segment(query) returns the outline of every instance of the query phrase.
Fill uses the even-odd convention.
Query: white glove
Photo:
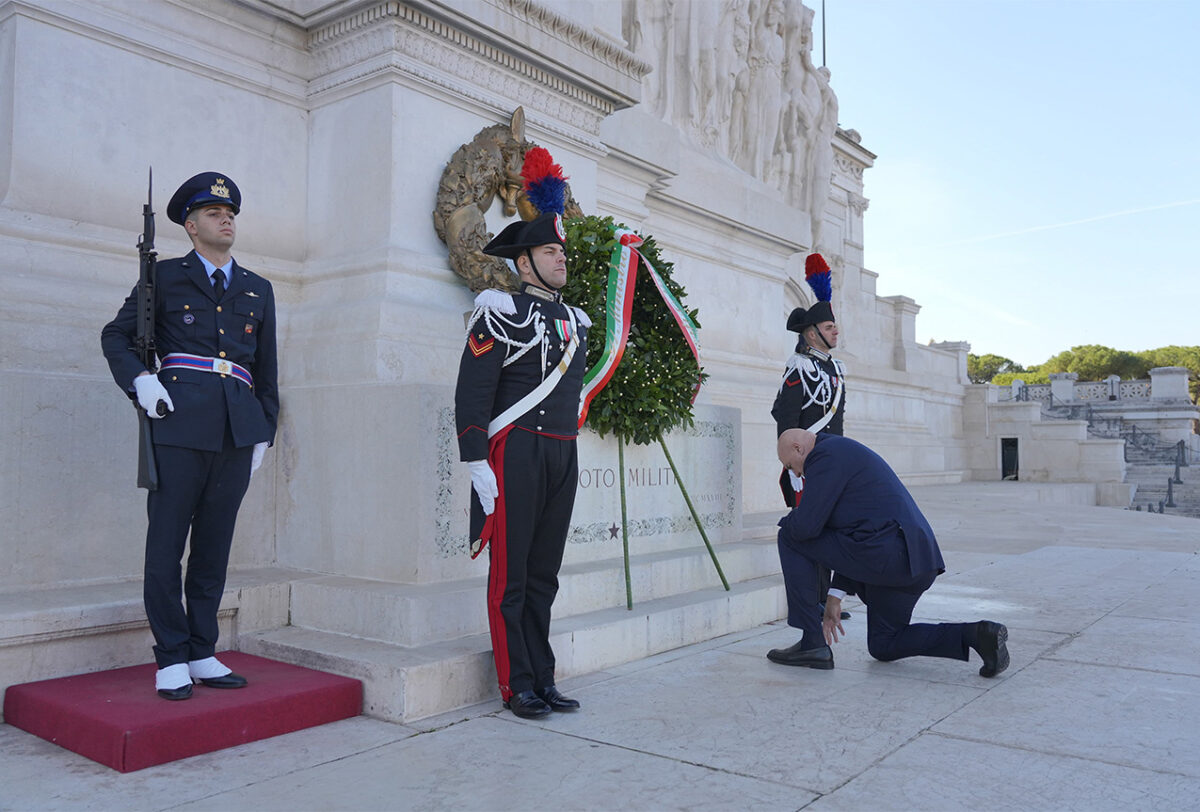
[[[144,409],[150,418],[159,419],[164,416],[157,413],[157,404],[159,400],[164,401],[168,411],[174,412],[174,408],[170,396],[154,373],[146,373],[135,377],[133,383],[139,405]]]
[[[788,473],[791,485],[795,493],[799,493],[804,489],[803,477],[797,475],[789,469]]]
[[[255,445],[253,450],[251,463],[250,474],[252,475],[258,470],[262,463],[265,453],[265,451],[269,444],[266,442],[260,442]]]
[[[498,486],[494,473],[486,460],[468,461],[472,485],[479,498],[485,514],[489,515],[494,511],[495,500],[498,496]]]

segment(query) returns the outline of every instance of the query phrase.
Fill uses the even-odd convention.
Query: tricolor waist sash
[[[253,388],[253,380],[251,374],[243,367],[227,359],[206,357],[180,353],[170,353],[163,360],[161,369],[180,368],[233,376]]]

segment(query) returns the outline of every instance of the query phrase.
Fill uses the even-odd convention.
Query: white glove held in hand
[[[133,383],[139,405],[144,409],[150,418],[159,419],[164,416],[157,413],[157,404],[159,400],[166,402],[168,412],[174,412],[173,404],[168,393],[155,374],[150,373],[141,375],[135,378]]]
[[[789,479],[794,492],[798,493],[802,491],[804,486],[802,477],[797,475],[789,469],[788,471]]]
[[[468,461],[472,485],[479,498],[485,514],[489,515],[494,511],[495,500],[498,496],[498,486],[494,473],[486,460]]]
[[[255,445],[253,450],[251,463],[250,474],[252,475],[258,470],[261,465],[267,448],[269,444],[266,442],[260,442]]]

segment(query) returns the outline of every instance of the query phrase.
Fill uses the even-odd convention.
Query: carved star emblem
[[[609,529],[610,534],[610,538],[616,538],[620,529],[620,527],[614,523]]]

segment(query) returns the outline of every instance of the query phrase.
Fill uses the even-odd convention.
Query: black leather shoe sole
[[[246,687],[248,681],[246,678],[235,673],[231,673],[220,677],[210,678],[199,678],[199,682],[206,687],[224,689],[234,689]]]
[[[1006,670],[1010,663],[1010,657],[1007,647],[1008,630],[1003,624],[987,621],[980,621],[977,632],[977,645],[983,664],[979,671],[980,676],[989,678],[993,677]]]
[[[157,689],[158,696],[164,699],[174,701],[185,700],[191,698],[193,690],[191,682],[178,688],[170,689]]]

